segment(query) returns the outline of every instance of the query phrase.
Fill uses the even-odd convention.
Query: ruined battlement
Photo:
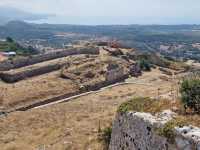
[[[57,70],[61,69],[63,67],[68,64],[68,61],[64,59],[68,56],[84,54],[88,54],[95,55],[99,54],[99,50],[95,48],[85,48],[83,49],[74,49],[56,52],[50,53],[47,54],[34,56],[31,58],[30,59],[26,58],[19,59],[14,62],[6,62],[0,63],[0,73],[0,78],[4,81],[8,83],[13,83],[22,80],[26,78],[35,76],[51,72]],[[3,70],[9,70],[7,71],[1,71]]]
[[[85,48],[74,48],[60,51],[52,52],[44,54],[36,55],[30,57],[14,59],[12,60],[7,60],[0,63],[0,71],[7,71],[11,69],[14,69],[31,65],[42,62],[47,61],[54,59],[65,57],[72,55],[87,54],[94,54],[98,55],[99,53],[99,49],[95,47],[87,47]]]

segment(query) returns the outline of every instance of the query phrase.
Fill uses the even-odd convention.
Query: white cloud
[[[23,10],[32,12],[37,13],[46,13],[62,15],[67,16],[76,16],[83,17],[88,16],[95,16],[118,17],[123,16],[135,18],[145,18],[150,17],[155,19],[164,18],[178,18],[188,17],[195,18],[199,19],[198,15],[200,12],[199,5],[200,7],[200,0],[0,0],[0,5],[4,5],[18,8]]]

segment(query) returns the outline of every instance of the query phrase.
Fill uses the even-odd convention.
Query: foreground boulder
[[[154,116],[148,113],[133,112],[119,113],[118,114],[114,122],[112,131],[111,142],[108,150],[200,150],[200,128],[190,126],[176,127],[172,129],[173,133],[169,132],[169,129],[167,130],[169,133],[165,135],[160,134],[160,129],[162,129],[174,118],[176,114],[168,110],[160,114]],[[168,134],[171,133],[173,135]],[[168,137],[165,136],[168,135]]]

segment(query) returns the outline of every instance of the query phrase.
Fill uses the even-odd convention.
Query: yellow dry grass
[[[38,109],[35,109],[24,112],[18,112],[12,113],[5,117],[0,117],[0,146],[2,150],[33,150],[44,147],[49,150],[86,150],[90,149],[95,150],[103,150],[104,146],[98,137],[99,133],[98,132],[99,127],[103,129],[111,124],[115,116],[118,107],[122,103],[133,97],[143,96],[156,97],[158,87],[161,93],[165,93],[169,91],[171,83],[159,78],[162,74],[157,70],[153,70],[152,72],[145,73],[143,76],[136,79],[131,79],[129,80],[134,81],[150,83],[153,84],[149,86],[141,84],[136,84],[122,85],[110,88],[103,91],[78,98],[68,102],[54,105]]]

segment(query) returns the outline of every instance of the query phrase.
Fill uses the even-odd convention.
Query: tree
[[[181,88],[180,90],[182,97],[181,99],[183,104],[184,104],[185,109],[189,108],[193,110],[198,113],[200,113],[200,79],[195,78],[193,79],[187,79],[183,80],[182,85],[181,83]]]
[[[39,51],[31,46],[27,46],[29,47],[27,49],[28,53],[33,54],[39,54]]]
[[[12,43],[15,41],[10,37],[7,37],[6,40],[7,42]]]
[[[141,69],[142,70],[147,71],[151,71],[151,67],[149,61],[144,59],[143,59],[139,61],[139,65]]]

